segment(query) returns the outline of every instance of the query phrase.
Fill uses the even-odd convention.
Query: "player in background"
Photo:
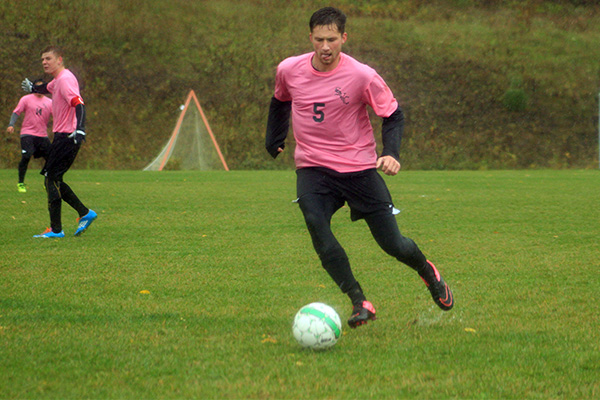
[[[97,217],[96,213],[84,205],[69,186],[63,180],[63,176],[72,165],[86,137],[85,128],[85,106],[80,94],[78,81],[71,71],[65,68],[63,61],[63,54],[60,48],[53,46],[49,46],[43,50],[41,55],[42,65],[45,73],[52,75],[54,79],[48,83],[35,85],[26,78],[22,83],[23,89],[27,92],[39,93],[52,95],[54,137],[46,163],[42,171],[45,178],[51,227],[44,232],[33,237],[40,238],[57,238],[64,237],[64,232],[62,228],[62,204],[63,200],[79,213],[78,226],[74,234],[77,236],[84,232]]]
[[[24,193],[27,191],[24,181],[31,157],[38,158],[42,157],[46,160],[51,144],[47,132],[48,123],[52,114],[52,101],[47,97],[41,94],[36,93],[23,96],[19,101],[11,116],[6,132],[10,134],[14,134],[14,126],[21,114],[25,113],[20,132],[21,151],[22,155],[21,159],[18,165],[18,180],[17,187],[18,191]]]
[[[340,51],[348,36],[345,30],[346,15],[334,8],[326,7],[315,12],[310,19],[310,40],[315,51],[285,59],[277,68],[275,90],[270,106],[266,134],[266,148],[273,158],[283,151],[291,113],[294,136],[296,141],[295,157],[298,201],[314,246],[324,268],[342,291],[348,295],[353,307],[348,323],[353,328],[375,319],[376,311],[354,276],[345,251],[332,233],[331,220],[333,214],[347,202],[351,211],[351,220],[365,219],[376,241],[383,250],[416,271],[424,281],[437,305],[443,310],[450,310],[454,303],[452,292],[435,267],[423,254],[414,241],[401,234],[395,218],[396,210],[385,182],[376,169],[388,175],[395,175],[400,171],[399,152],[404,119],[402,111],[388,86],[375,70]],[[375,140],[367,109],[367,104],[383,119],[382,130],[383,152],[377,157]]]

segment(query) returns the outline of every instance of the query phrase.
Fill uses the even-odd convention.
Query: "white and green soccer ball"
[[[342,326],[340,318],[336,311],[331,307],[323,303],[315,302],[302,307],[295,316],[292,329],[294,337],[302,347],[314,350],[325,350],[335,345],[341,336],[342,332]]]

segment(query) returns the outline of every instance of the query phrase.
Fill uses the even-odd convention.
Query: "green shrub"
[[[528,100],[525,91],[521,88],[509,88],[504,94],[502,100],[503,105],[510,111],[514,111],[517,112],[526,110]]]

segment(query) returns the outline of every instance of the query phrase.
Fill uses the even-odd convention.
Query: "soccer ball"
[[[315,302],[302,307],[295,316],[292,329],[294,337],[302,347],[314,350],[323,350],[334,346],[340,337],[342,332],[342,326],[340,318],[336,311],[331,307],[323,303]]]

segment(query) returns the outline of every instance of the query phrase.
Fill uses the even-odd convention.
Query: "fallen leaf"
[[[260,342],[263,343],[277,343],[277,340],[269,336],[267,336],[263,335],[264,339]]]

